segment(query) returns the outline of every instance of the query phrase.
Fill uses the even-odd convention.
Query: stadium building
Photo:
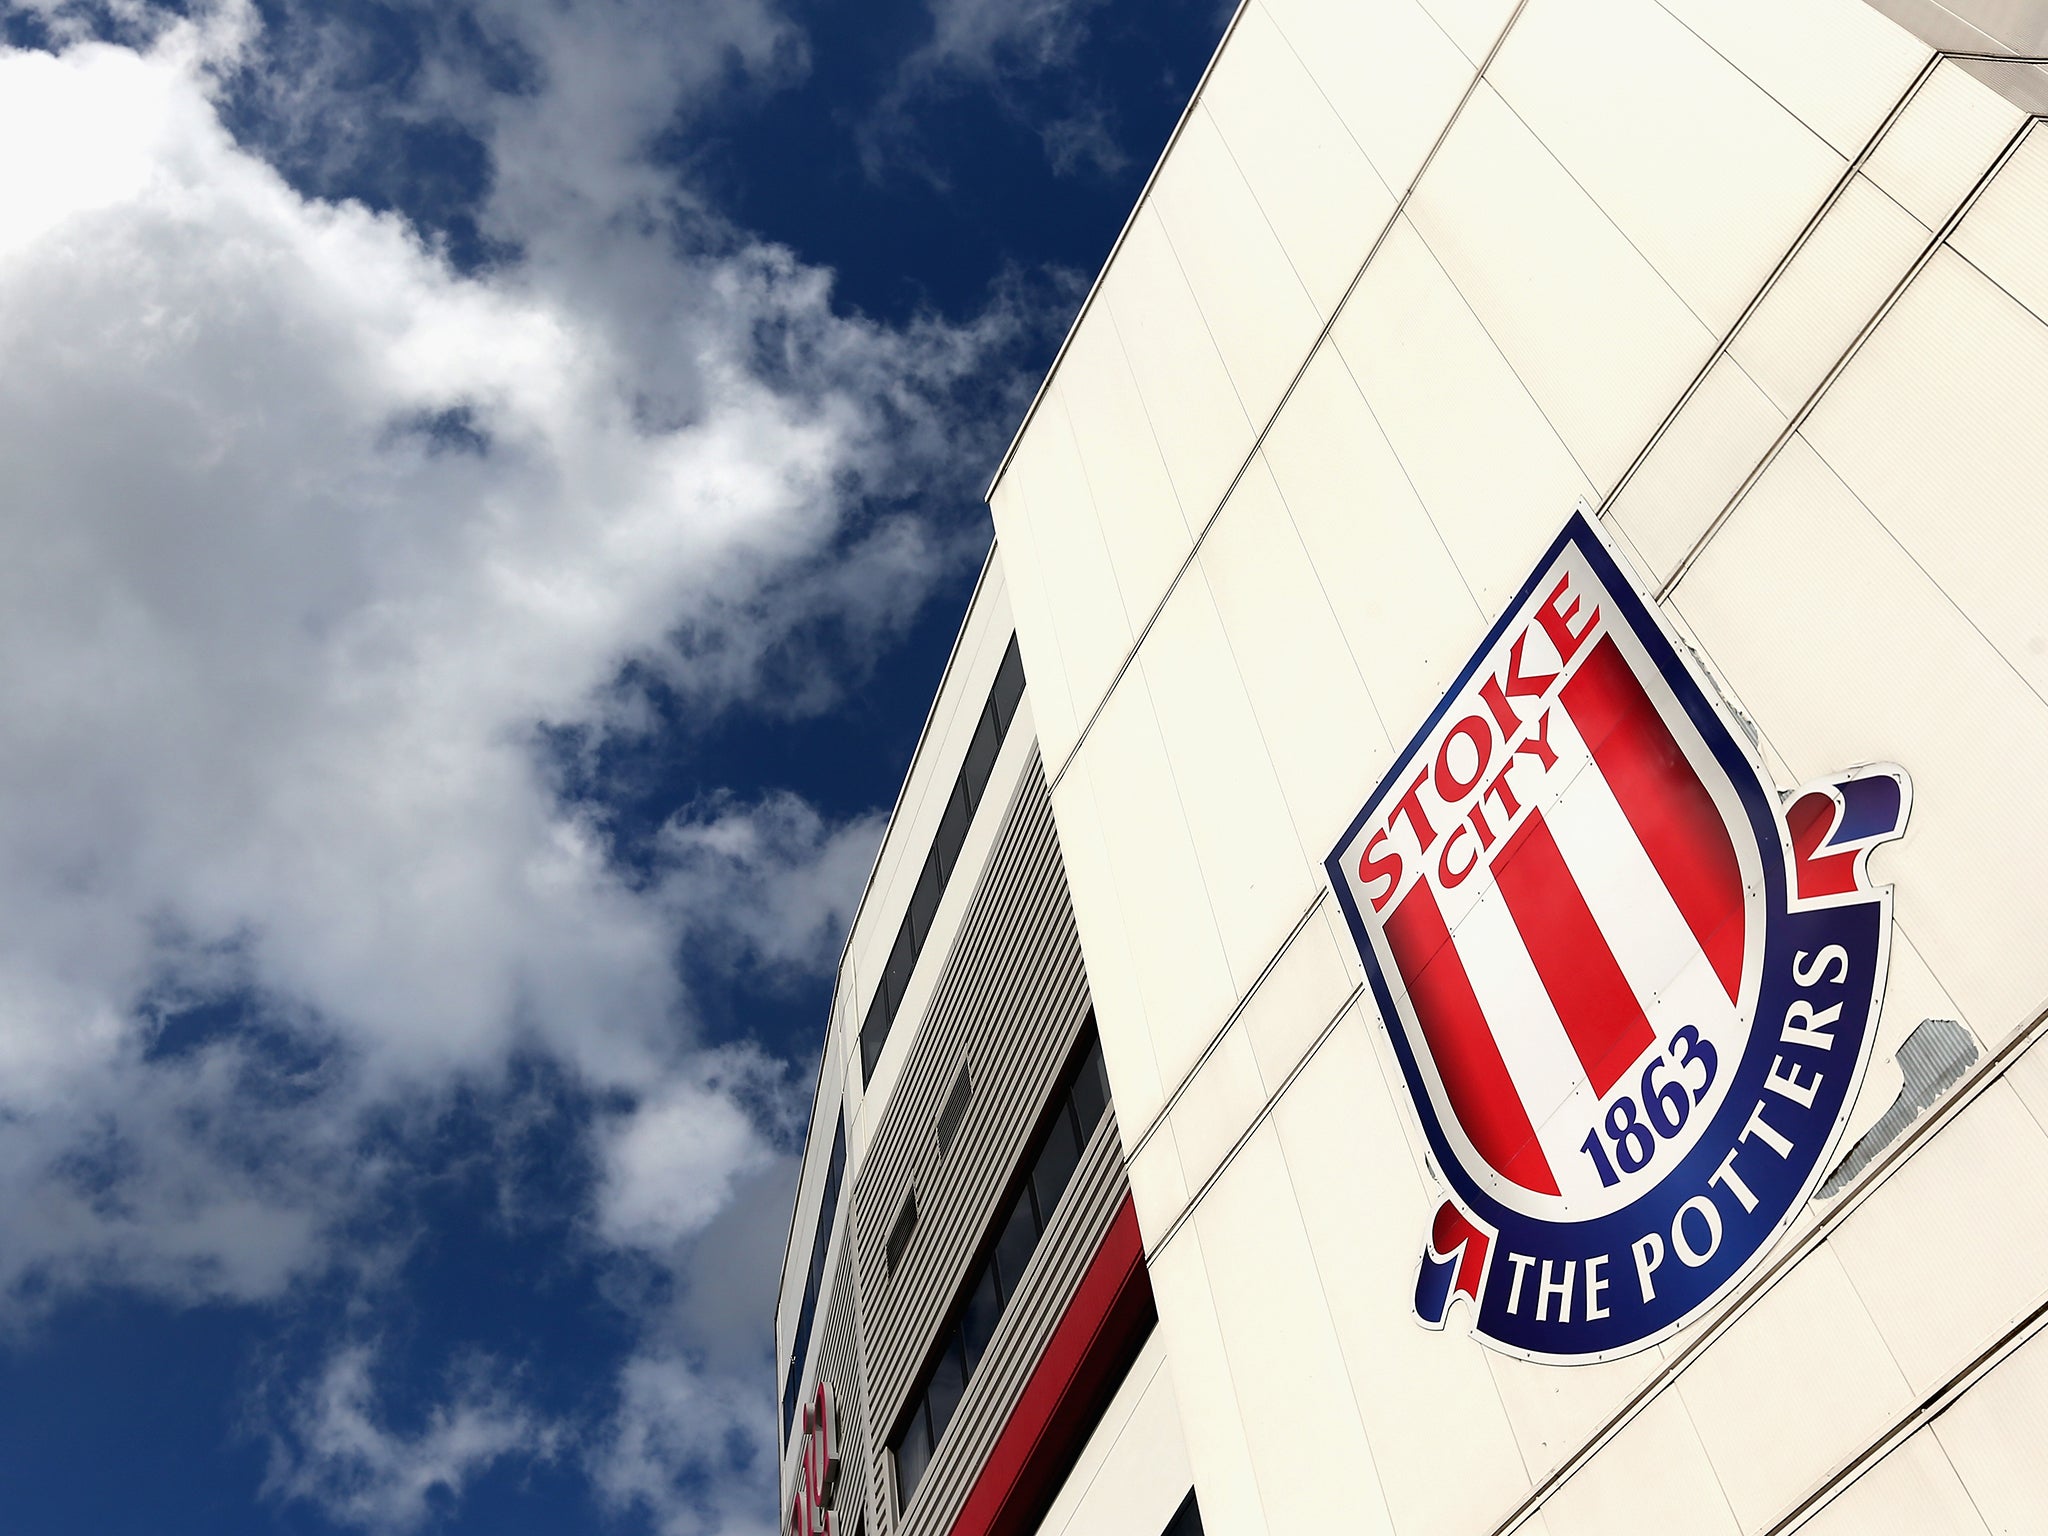
[[[1244,0],[990,488],[994,545],[915,754],[839,967],[776,1313],[783,1528],[810,1536],[1226,1536],[2048,1531],[2048,1020],[2048,71],[2048,4],[1971,0]]]

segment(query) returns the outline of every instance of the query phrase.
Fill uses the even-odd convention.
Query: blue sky
[[[0,872],[0,1524],[15,1533],[766,1532],[774,1527],[769,1301],[833,958],[989,534],[979,492],[1227,19],[1215,0],[324,0],[0,0]]]

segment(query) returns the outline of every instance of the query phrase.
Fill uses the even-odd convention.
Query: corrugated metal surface
[[[1034,753],[1005,812],[1003,825],[923,1018],[911,1022],[917,1031],[900,1081],[852,1189],[851,1251],[862,1296],[869,1435],[862,1466],[874,1498],[869,1528],[877,1533],[894,1528],[886,1516],[885,1437],[913,1387],[940,1324],[1089,1013],[1089,996],[1043,774]],[[1106,1119],[1090,1148],[919,1490],[913,1529],[940,1529],[960,1500],[1126,1186],[1114,1120]],[[975,1087],[951,1146],[942,1153],[934,1130],[942,1105],[964,1062]],[[917,1228],[892,1274],[883,1256],[888,1230],[914,1187],[919,1209]]]
[[[948,1530],[986,1459],[1127,1190],[1114,1116],[1108,1115],[1100,1126],[1034,1255],[1021,1288],[1008,1307],[900,1527],[905,1536],[936,1536]]]
[[[869,1451],[872,1438],[860,1364],[859,1322],[854,1301],[854,1279],[851,1247],[841,1244],[819,1351],[819,1378],[832,1383],[839,1400],[841,1416],[842,1470],[837,1506],[839,1526],[851,1529],[855,1510],[864,1512],[864,1529],[880,1530],[876,1517],[880,1507]]]

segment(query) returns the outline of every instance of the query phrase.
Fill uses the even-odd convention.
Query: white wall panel
[[[1325,902],[1288,944],[1243,1005],[1240,1024],[1266,1083],[1277,1087],[1296,1066],[1354,989],[1353,969],[1339,945],[1349,946],[1333,902]]]
[[[1379,724],[1389,743],[1406,740],[1452,675],[1460,649],[1482,631],[1479,608],[1441,532],[1357,389],[1343,356],[1326,347],[1316,356],[1268,438],[1263,453],[1365,683]],[[1402,301],[1379,282],[1385,249],[1366,278],[1395,303]]]
[[[1866,161],[1866,174],[1924,224],[1937,229],[1947,220],[2025,120],[2023,110],[1972,77],[1954,62],[1943,62],[1915,95]]]
[[[1340,1510],[1347,1533],[1385,1532],[1392,1528],[1312,1254],[1274,1127],[1268,1122],[1235,1158],[1195,1214],[1218,1320],[1268,1525],[1274,1532],[1306,1532],[1324,1528]]]
[[[1242,1028],[1233,1026],[1197,1068],[1169,1115],[1188,1188],[1192,1194],[1221,1166],[1227,1154],[1263,1107],[1268,1092]]]
[[[1164,1530],[1192,1483],[1192,1469],[1181,1425],[1172,1367],[1157,1332],[1141,1350],[1037,1530],[1039,1536],[1149,1536]]]
[[[1698,1536],[1733,1536],[1740,1529],[1678,1394],[1667,1391],[1658,1396],[1585,1467],[1564,1483],[1543,1508],[1555,1536]]]
[[[1720,355],[1607,510],[1643,558],[1656,582],[1668,579],[1781,433],[1787,421],[1735,359]]]
[[[1196,532],[1206,523],[1250,449],[1254,433],[1152,201],[1142,204],[1104,277],[1097,302],[1112,314],[1187,522]]]
[[[1785,1275],[1715,1343],[1688,1365],[1676,1385],[1722,1489],[1745,1531],[1762,1529],[1787,1510],[1828,1469],[1860,1450],[1915,1399],[1841,1263],[1825,1244]]]
[[[1142,998],[1160,1083],[1167,1092],[1185,1076],[1234,1003],[1236,996],[1215,915],[1144,679],[1134,671],[1122,680],[1077,759],[1089,771],[1115,899],[1122,911],[1136,989]]]
[[[1486,1530],[1523,1492],[1528,1477],[1481,1348],[1468,1337],[1460,1319],[1440,1333],[1421,1329],[1404,1313],[1434,1202],[1416,1175],[1391,1096],[1359,1012],[1349,1014],[1275,1109],[1283,1152],[1395,1528],[1406,1536]]]
[[[1476,65],[1484,60],[1506,27],[1515,10],[1515,0],[1423,0],[1423,7],[1439,24],[1468,58]]]
[[[1134,626],[1143,626],[1194,544],[1110,316],[1102,311],[1089,314],[1069,343],[1054,385],[1066,409],[1126,611]]]
[[[1090,991],[1119,1122],[1127,1147],[1158,1112],[1166,1092],[1154,1052],[1148,1010],[1117,884],[1117,874],[1103,830],[1102,814],[1085,761],[1078,761],[1053,789],[1055,823],[1069,879],[1071,904],[1086,963]]]
[[[2038,696],[2048,697],[2048,606],[2042,602],[2043,573],[2048,571],[2048,519],[2040,514],[2048,474],[2048,326],[1952,251],[1943,250],[1929,263],[1814,411],[1803,434]]]
[[[1327,0],[1264,0],[1270,15],[1344,121],[1381,179],[1397,195],[1406,190],[1471,80],[1475,66],[1433,16],[1413,0],[1380,0],[1373,4],[1332,4]]]
[[[1323,323],[1205,106],[1198,104],[1185,122],[1150,194],[1246,412],[1255,427],[1267,421]]]
[[[1406,497],[1419,498],[1429,530],[1440,538],[1485,614],[1498,613],[1590,484],[1502,353],[1412,226],[1403,220],[1390,234],[1339,318],[1333,336],[1395,458],[1385,467],[1401,477],[1405,492],[1376,477],[1344,501],[1340,484],[1327,493],[1347,506],[1365,505],[1372,517],[1369,537],[1380,551],[1364,565],[1343,568],[1339,613],[1368,592],[1405,604],[1404,615],[1435,613],[1449,624],[1457,604],[1417,531],[1406,529]],[[1450,679],[1482,628],[1454,627],[1455,656],[1437,650],[1439,626],[1406,630],[1386,661],[1359,655],[1394,738],[1403,742],[1420,717],[1401,714],[1390,696],[1400,687],[1392,673],[1429,681],[1430,696]],[[1310,548],[1321,562],[1278,447],[1270,457]],[[1378,457],[1376,444],[1359,451]]]
[[[1905,838],[1877,854],[1876,878],[1898,882],[1894,913],[1931,969],[1985,1040],[1999,1040],[2048,996],[2048,956],[2036,937],[2048,927],[2048,893],[2033,873],[2048,856],[2048,809],[2011,794],[2010,764],[2048,760],[2048,710],[1812,450],[1796,436],[1721,530],[1674,594],[1677,605],[1763,731],[1801,776],[1814,776],[1862,761],[1885,757],[1905,764],[1916,781],[1913,816]],[[1796,629],[1757,622],[1760,614],[1795,615]]]
[[[2048,1478],[2042,1475],[2042,1446],[2048,1443],[2048,1336],[2037,1334],[1984,1378],[1934,1424],[1934,1432],[1962,1480],[1972,1502],[1989,1529],[2000,1536],[2018,1536],[2048,1530]]]
[[[1221,1335],[1200,1236],[1190,1222],[1167,1247],[1148,1256],[1148,1268],[1160,1318],[1158,1326],[1172,1361],[1186,1439],[1206,1529],[1220,1536],[1258,1536],[1270,1530],[1248,1444],[1241,1400]]]
[[[1994,281],[2030,308],[2036,317],[2048,320],[2048,135],[2037,125],[1961,222],[1950,243]]]
[[[1915,1389],[1924,1394],[1939,1386],[2048,1291],[2048,1137],[2010,1087],[1996,1083],[1923,1145],[1853,1212],[1829,1240]]]
[[[1588,476],[1602,489],[1611,486],[1708,356],[1717,339],[1494,90],[1484,82],[1473,94],[1409,204],[1409,217]]]
[[[1138,661],[1154,705],[1178,794],[1238,997],[1247,990],[1318,888],[1316,868],[1304,855],[1205,579],[1197,568],[1180,581],[1146,640]],[[1149,881],[1125,886],[1125,901],[1139,904],[1153,899]],[[1198,1022],[1211,1031],[1223,1021],[1219,1011]]]
[[[1622,1405],[1664,1362],[1655,1349],[1605,1362],[1563,1368],[1523,1361],[1487,1349],[1483,1354],[1507,1413],[1532,1482],[1548,1475],[1604,1425]],[[1579,1528],[1553,1516],[1552,1525],[1562,1534]]]
[[[1915,1433],[1820,1510],[1816,1516],[1798,1528],[1806,1536],[1981,1536],[1989,1533],[1931,1428]]]
[[[1713,333],[1725,334],[1846,168],[1846,159],[1662,7],[1649,0],[1530,0],[1487,76],[1493,86]]]
[[[1252,4],[1241,17],[1218,66],[1204,89],[1203,100],[1321,317],[1330,316],[1392,211],[1396,195],[1386,187],[1324,95],[1261,5]]]
[[[1039,544],[1021,483],[1006,475],[989,499],[1029,688],[1047,774],[1051,775],[1066,761],[1079,734],[1073,701],[1039,556]]]
[[[1729,351],[1785,413],[1800,409],[1930,242],[1932,233],[1862,175],[1853,178],[1731,342]]]
[[[2048,1049],[2038,1042],[2029,1047],[2005,1073],[2005,1081],[2016,1092],[2038,1123],[2048,1130]]]
[[[1153,1125],[1142,1144],[1128,1154],[1128,1177],[1142,1236],[1148,1251],[1156,1250],[1174,1222],[1186,1208],[1191,1195],[1169,1121],[1162,1120]],[[1126,1130],[1119,1124],[1128,1142],[1137,1135],[1137,1127]]]
[[[1864,0],[1659,0],[1662,5],[1849,159],[1860,152],[1931,54],[1929,48]]]
[[[1391,744],[1337,619],[1332,601],[1294,526],[1263,455],[1247,468],[1206,540],[1199,559],[1307,858],[1319,858],[1362,803],[1391,754]]]
[[[1018,480],[1031,525],[1039,576],[1059,646],[1077,720],[1084,725],[1132,646],[1132,631],[1063,403],[1056,388],[1045,396],[1005,478]]]

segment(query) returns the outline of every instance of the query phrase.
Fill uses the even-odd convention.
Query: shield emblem
[[[1415,1295],[1418,1318],[1439,1327],[1457,1295],[1471,1300],[1482,1340],[1521,1356],[1560,1361],[1604,1358],[1651,1344],[1723,1293],[1799,1210],[1846,1122],[1866,1060],[1888,952],[1889,891],[1868,888],[1862,865],[1871,847],[1903,830],[1910,790],[1902,769],[1873,764],[1781,797],[1743,725],[1671,634],[1581,507],[1329,856],[1327,866],[1446,1191],[1430,1227]]]

